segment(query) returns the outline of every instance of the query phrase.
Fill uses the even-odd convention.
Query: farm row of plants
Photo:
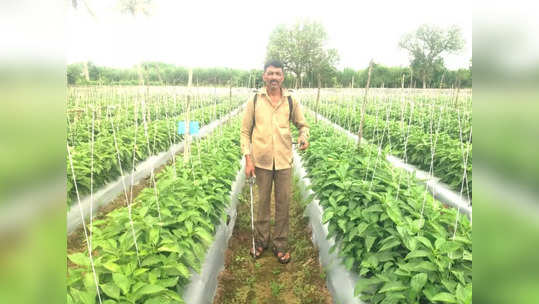
[[[377,156],[377,146],[363,143],[359,152],[355,143],[331,127],[319,123],[311,128],[311,147],[301,155],[312,183],[312,188],[324,209],[323,222],[329,225],[329,237],[335,237],[346,268],[359,274],[360,278],[355,288],[355,294],[368,303],[472,303],[472,227],[467,217],[459,215],[455,209],[448,209],[430,196],[425,188],[416,184],[413,177],[403,171],[393,169],[383,155]]]
[[[469,109],[461,106],[452,104],[452,100],[447,100],[447,103],[429,103],[429,101],[424,101],[424,103],[418,102],[414,100],[414,109],[409,105],[403,108],[402,103],[394,100],[389,106],[389,119],[397,121],[407,121],[411,116],[411,123],[420,127],[426,133],[435,132],[439,129],[438,132],[446,134],[453,139],[464,142],[471,142],[470,132],[472,126],[471,103],[469,103]],[[376,115],[376,111],[382,111],[382,115],[385,115],[385,109],[378,110],[371,107],[367,107],[366,114]],[[437,126],[440,121],[440,127]]]
[[[368,97],[365,110],[367,114],[385,117],[388,113],[390,120],[409,122],[414,125],[421,127],[425,133],[434,132],[444,133],[448,135],[452,138],[464,142],[471,142],[472,111],[471,92],[465,91],[461,91],[457,97],[455,91],[446,96],[447,92],[434,94],[413,94],[398,90],[394,92],[374,92],[373,96]],[[333,107],[343,108],[355,112],[359,115],[363,100],[363,94],[347,95],[328,94],[321,91],[320,105],[330,105]],[[309,94],[305,100],[306,104],[315,109],[315,97]]]
[[[121,170],[125,174],[129,170],[150,156],[166,150],[172,145],[181,141],[183,137],[177,133],[177,122],[185,119],[186,113],[181,115],[148,123],[147,136],[143,125],[129,127],[119,130],[114,126],[115,133],[107,135],[101,135],[94,141],[93,162],[93,189],[97,189],[121,176]],[[91,190],[92,166],[92,150],[91,143],[84,143],[74,147],[69,147],[72,157],[79,195],[89,194]],[[230,109],[228,105],[221,104],[216,106],[210,106],[192,111],[190,115],[190,120],[199,122],[202,126],[228,113]],[[70,162],[67,158],[67,179],[68,207],[76,202],[76,190],[73,184],[73,180]],[[118,152],[116,149],[115,136],[117,145]],[[120,159],[121,169],[119,163],[118,158]]]
[[[76,146],[91,141],[93,129],[94,137],[111,135],[113,131],[109,120],[113,118],[115,128],[120,130],[137,124],[142,125],[145,120],[149,122],[166,119],[177,116],[186,111],[188,97],[172,95],[151,94],[144,97],[145,102],[143,107],[141,102],[143,98],[132,93],[128,95],[120,95],[119,93],[106,91],[89,95],[84,95],[77,90],[71,88],[71,95],[68,99],[67,132],[67,141],[70,146]],[[190,103],[190,109],[193,110],[204,107],[218,105],[227,105],[231,109],[235,108],[245,101],[242,96],[233,96],[229,100],[229,96],[206,96],[193,97]],[[144,118],[141,113],[144,111],[146,114]]]
[[[157,175],[158,204],[151,187],[143,189],[132,204],[132,229],[128,209],[123,207],[110,212],[105,219],[94,221],[91,230],[93,234],[92,243],[93,261],[98,284],[97,289],[87,251],[67,255],[70,262],[67,274],[67,303],[78,303],[91,304],[98,303],[98,288],[102,303],[110,304],[119,303],[141,303],[150,304],[183,303],[181,292],[188,282],[192,271],[199,272],[207,249],[211,243],[216,227],[225,215],[224,211],[229,203],[231,186],[240,167],[239,128],[239,119],[235,120],[198,144],[193,144],[191,160],[184,164],[182,158],[178,157],[176,164],[167,167]],[[132,236],[136,235],[136,245]]]
[[[407,162],[429,172],[431,168],[431,161],[434,176],[439,177],[441,181],[447,184],[459,194],[462,187],[463,196],[472,198],[472,144],[465,144],[458,140],[453,139],[446,134],[442,133],[432,136],[424,132],[419,126],[409,125],[405,122],[402,126],[400,121],[388,120],[382,115],[378,117],[366,114],[363,128],[363,137],[388,149],[390,153],[401,157]],[[346,109],[333,107],[328,105],[319,105],[319,112],[324,114],[328,119],[346,128],[350,127],[355,134],[359,128],[361,118],[361,114],[350,111]]]

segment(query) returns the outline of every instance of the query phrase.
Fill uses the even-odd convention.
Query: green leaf
[[[188,279],[190,277],[190,273],[186,266],[181,263],[179,263],[175,265],[175,267],[181,274],[185,279]]]
[[[87,255],[80,252],[78,252],[67,256],[69,259],[70,260],[75,264],[81,266],[90,266],[90,260],[88,256]]]
[[[354,294],[356,297],[361,293],[363,293],[371,289],[376,285],[382,283],[382,280],[381,280],[375,277],[367,279],[363,278],[359,278],[355,286],[354,290]]]
[[[435,242],[435,247],[436,249],[440,249],[443,245],[445,245],[447,241],[443,238],[437,238]],[[434,223],[430,223],[431,225]]]
[[[324,224],[328,222],[334,215],[334,211],[332,210],[327,209],[324,213],[322,219],[322,223]]]
[[[442,292],[437,294],[430,300],[435,301],[437,301],[449,303],[457,303],[455,297],[451,294],[446,292]]]
[[[164,245],[166,246],[162,246],[157,249],[160,252],[168,252],[183,253],[180,250],[179,246],[176,244],[175,244],[171,246]]]
[[[464,250],[463,256],[463,260],[472,261],[472,253],[466,250]]]
[[[66,303],[68,304],[72,304],[74,303],[72,298],[70,294],[68,293],[67,292],[67,296]]]
[[[412,230],[415,234],[416,233],[423,228],[425,222],[423,218],[412,221]]]
[[[120,270],[120,266],[113,262],[108,262],[103,264],[103,266],[107,269],[112,272],[119,272]]]
[[[126,276],[121,273],[113,273],[112,276],[114,282],[122,291],[124,295],[127,295],[129,292],[130,286],[131,284],[129,280]]]
[[[433,249],[432,244],[429,239],[428,239],[425,237],[421,236],[417,236],[416,238],[415,236],[415,239],[423,244],[428,248]]]
[[[427,257],[431,255],[431,253],[427,251],[423,250],[417,250],[410,252],[405,258],[405,260],[408,259],[412,258]]]
[[[71,292],[73,296],[75,303],[80,302],[75,299],[79,299],[83,304],[95,304],[96,300],[96,296],[95,293],[86,292],[71,288]]]
[[[417,292],[419,292],[423,287],[426,284],[428,277],[426,273],[418,273],[411,278],[410,285],[413,290]]]
[[[159,295],[161,296],[153,297],[152,297],[148,299],[143,303],[145,304],[157,304],[170,303],[169,301],[165,302],[167,299],[163,297],[165,296]]]
[[[161,286],[157,285],[153,285],[147,284],[149,285],[146,285],[137,291],[137,295],[141,295],[139,296],[145,295],[158,293],[164,290],[165,288]]]
[[[348,222],[346,221],[348,220],[343,219],[339,219],[337,222],[338,225],[345,234],[347,232],[347,228],[346,226]]]
[[[152,255],[144,259],[144,260],[141,265],[144,266],[148,266],[156,264],[162,261],[159,255]]]
[[[118,300],[120,296],[120,290],[114,283],[110,282],[109,283],[103,284],[100,285],[101,289],[103,290],[106,295],[114,299],[116,299]]]
[[[380,293],[396,291],[399,291],[407,289],[407,286],[403,285],[403,283],[399,281],[395,281],[393,282],[389,282],[385,283],[383,287],[377,292]]]
[[[140,268],[136,269],[133,273],[133,276],[136,277],[141,275],[142,274],[147,272],[148,270],[149,272],[149,268]]]
[[[372,236],[367,236],[365,239],[365,243],[366,251],[369,252],[376,239],[376,237]]]
[[[93,292],[97,293],[96,289],[96,285],[94,277],[93,272],[87,272],[84,276],[83,283],[87,290]]]
[[[345,260],[344,264],[345,264],[346,269],[350,271],[351,270],[354,263],[354,258],[352,257],[347,257]]]
[[[370,225],[364,222],[362,222],[356,227],[356,231],[357,235],[362,236],[363,233],[368,227]]]
[[[399,240],[394,240],[392,241],[387,243],[381,247],[378,251],[379,252],[390,249],[397,246],[401,244],[401,241]]]
[[[168,287],[172,287],[176,285],[179,279],[179,277],[177,276],[173,278],[163,279],[165,280],[159,280],[157,283],[157,285],[167,288]]]
[[[426,261],[422,261],[418,262],[410,262],[401,266],[404,268],[410,271],[421,272],[436,271],[437,269],[433,263]]]
[[[196,227],[195,230],[195,234],[201,238],[206,244],[207,245],[211,244],[212,240],[212,235],[207,232],[207,231],[200,227]]]
[[[400,213],[400,209],[399,211],[398,207],[392,206],[391,205],[386,209],[386,213],[389,217],[395,224],[400,225],[402,224],[402,216]]]
[[[457,242],[453,241],[447,241],[441,245],[439,249],[441,253],[448,254],[457,250],[461,248],[462,247],[462,243]]]
[[[463,287],[459,284],[456,289],[456,296],[459,303],[471,303],[472,301],[472,286],[470,285]]]
[[[157,228],[151,228],[149,232],[149,239],[150,243],[154,244],[155,246],[158,243],[159,239],[159,229]]]

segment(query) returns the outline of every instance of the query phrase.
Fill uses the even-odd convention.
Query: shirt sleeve
[[[244,111],[243,116],[242,123],[240,131],[240,140],[241,150],[243,155],[250,155],[251,137],[253,129],[254,123],[254,98],[251,98],[247,103],[247,105]]]
[[[306,141],[309,137],[309,129],[310,127],[307,122],[304,116],[302,107],[298,100],[293,100],[295,101],[295,105],[293,109],[292,121],[299,131],[299,135],[298,138],[304,138]]]

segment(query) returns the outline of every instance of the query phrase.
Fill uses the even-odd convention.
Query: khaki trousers
[[[255,226],[257,246],[262,246],[267,249],[270,244],[270,219],[271,215],[270,211],[272,183],[274,183],[275,209],[275,224],[273,236],[273,247],[282,252],[286,252],[288,248],[289,216],[289,211],[291,191],[291,168],[280,170],[268,170],[255,167],[256,183],[258,187],[258,204],[256,214]]]

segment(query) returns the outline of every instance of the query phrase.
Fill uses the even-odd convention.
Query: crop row
[[[186,102],[178,100],[159,100],[151,102],[147,102],[143,108],[140,102],[130,99],[124,100],[118,96],[113,96],[112,99],[90,100],[86,104],[82,104],[77,107],[73,104],[69,105],[71,113],[67,116],[68,120],[67,127],[67,138],[69,146],[76,146],[91,141],[92,129],[94,130],[94,138],[111,135],[113,131],[109,120],[113,118],[115,127],[120,130],[137,124],[141,125],[145,122],[142,113],[144,109],[146,115],[145,120],[149,122],[166,119],[170,117],[175,117],[180,115],[186,111]],[[235,108],[245,100],[235,97],[230,100],[216,97],[197,100],[190,105],[191,110],[194,110],[205,107],[219,105],[228,105],[229,109]]]
[[[97,280],[102,301],[107,304],[122,303],[141,303],[150,304],[185,303],[178,292],[188,283],[192,270],[199,272],[207,249],[211,243],[216,227],[225,214],[224,210],[229,203],[231,186],[239,168],[239,120],[236,120],[217,134],[213,134],[199,145],[193,145],[191,163],[185,163],[179,156],[175,166],[169,166],[157,175],[157,184],[159,209],[152,188],[143,189],[132,204],[132,217],[138,250],[136,249],[127,208],[123,207],[110,212],[105,219],[94,221],[92,230],[93,234],[92,249]],[[68,255],[71,265],[68,269],[67,282],[67,303],[78,303],[91,304],[98,303],[97,292],[89,258],[85,251]]]
[[[365,121],[363,127],[363,137],[390,149],[391,153],[399,156],[409,163],[429,172],[432,164],[433,174],[455,191],[460,192],[461,188],[464,196],[472,196],[472,145],[463,143],[450,137],[446,134],[442,133],[432,136],[417,126],[405,124],[401,125],[400,121],[390,120],[386,121],[384,117],[376,117],[369,115],[365,115]],[[328,119],[342,126],[349,125],[351,130],[359,130],[361,116],[352,112],[328,106],[320,106],[318,111],[326,113]]]
[[[377,146],[365,144],[359,152],[355,144],[332,128],[315,125],[311,130],[311,146],[302,156],[312,183],[312,188],[324,209],[323,222],[328,224],[328,238],[335,237],[346,268],[361,275],[354,291],[361,299],[370,303],[432,303],[436,302],[459,303],[471,303],[472,285],[472,228],[467,218],[459,215],[455,209],[446,209],[429,195],[424,187],[408,181],[411,176],[403,172],[396,172],[382,156],[376,158]],[[457,228],[455,238],[453,234],[456,222]]]
[[[414,104],[413,110],[410,105],[401,110],[402,104],[394,102],[390,104],[389,114],[389,118],[393,120],[404,121],[409,121],[413,124],[420,127],[426,133],[434,132],[444,133],[453,139],[464,142],[471,141],[470,134],[472,123],[471,109],[456,109],[449,104],[438,105],[422,104]],[[377,110],[380,116],[386,117],[385,109],[371,109],[366,112],[371,115],[376,115]]]
[[[382,119],[386,119],[386,114],[392,120],[411,124],[420,128],[425,133],[442,133],[447,135],[451,138],[465,143],[471,141],[471,103],[454,105],[448,100],[438,97],[433,97],[425,100],[414,98],[414,101],[407,100],[403,100],[395,96],[381,98],[377,97],[370,98],[366,106],[366,114],[373,116],[378,116]],[[348,112],[354,112],[356,116],[360,116],[361,110],[362,98],[356,97],[349,100],[343,100],[338,98],[338,96],[330,96],[325,100],[321,100],[318,107],[324,109],[328,107],[343,109]],[[311,98],[307,98],[304,103],[314,110],[316,107],[316,102]]]
[[[176,127],[176,122],[185,119],[185,114],[182,115],[152,122],[148,124],[148,138],[143,126],[133,126],[117,131],[116,136],[119,154],[116,150],[113,133],[107,136],[99,136],[94,143],[93,162],[93,188],[97,189],[122,175],[118,161],[120,157],[121,168],[124,174],[133,167],[133,154],[135,154],[135,165],[150,156],[159,152],[166,151],[172,144],[180,142],[183,137],[177,134]],[[91,143],[85,143],[75,147],[70,147],[77,184],[78,191],[81,196],[90,193],[92,173],[92,160]],[[190,113],[190,120],[200,122],[201,126],[207,124],[213,119],[220,117],[229,112],[229,108],[226,104],[198,109]],[[74,186],[70,163],[67,159],[67,180],[68,206],[76,200],[76,190]],[[136,140],[136,146],[134,150]]]

